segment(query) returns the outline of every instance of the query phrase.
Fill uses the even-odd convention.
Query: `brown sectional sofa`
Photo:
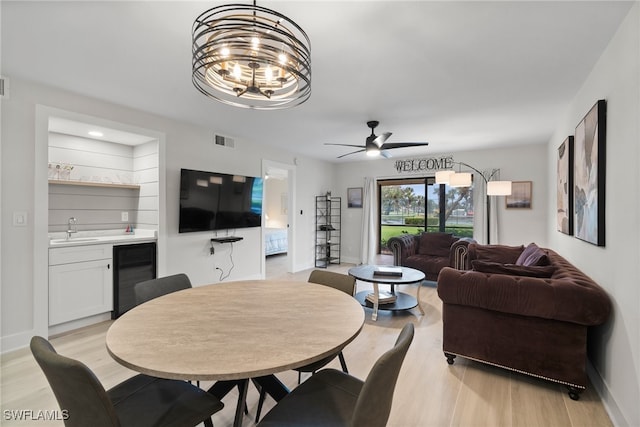
[[[394,265],[417,269],[425,273],[426,280],[436,281],[441,269],[445,267],[463,268],[468,264],[466,257],[468,244],[476,241],[466,238],[458,238],[449,233],[431,233],[405,234],[390,238],[387,245],[393,253]]]
[[[438,279],[438,294],[443,302],[443,349],[448,363],[453,364],[455,356],[460,356],[566,385],[572,399],[577,400],[581,391],[586,388],[587,332],[589,327],[604,323],[609,316],[611,308],[610,298],[601,287],[561,256],[551,250],[542,248],[547,258],[538,269],[540,273],[524,271],[524,275],[512,273],[529,269],[513,265],[525,247],[487,246],[473,244],[468,247],[468,265],[484,271],[470,270],[464,271],[446,267],[441,270]],[[500,271],[499,263],[508,264],[505,271]]]

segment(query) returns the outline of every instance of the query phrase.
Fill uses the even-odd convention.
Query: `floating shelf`
[[[141,187],[136,184],[125,184],[111,183],[97,182],[85,181],[63,180],[52,180],[48,180],[49,184],[62,185],[84,186],[93,187],[119,188],[130,189],[138,189]]]

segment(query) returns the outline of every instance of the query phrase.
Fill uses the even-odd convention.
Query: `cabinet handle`
[[[107,264],[107,269],[110,269],[110,264]]]

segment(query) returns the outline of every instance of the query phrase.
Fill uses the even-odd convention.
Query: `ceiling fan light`
[[[487,183],[487,195],[498,196],[504,196],[512,194],[512,181],[491,181]]]
[[[449,186],[454,188],[461,187],[467,187],[471,186],[472,180],[471,173],[463,172],[459,172],[457,173],[451,173],[449,180]]]
[[[367,149],[366,151],[366,155],[369,157],[375,157],[380,156],[380,150],[378,149]]]
[[[455,172],[451,170],[444,170],[442,171],[437,171],[435,174],[435,184],[445,184],[445,185],[449,184],[450,176]]]

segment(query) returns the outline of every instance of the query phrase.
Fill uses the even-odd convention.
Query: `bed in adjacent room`
[[[288,248],[287,235],[287,228],[265,228],[265,254],[266,256],[286,253]]]

